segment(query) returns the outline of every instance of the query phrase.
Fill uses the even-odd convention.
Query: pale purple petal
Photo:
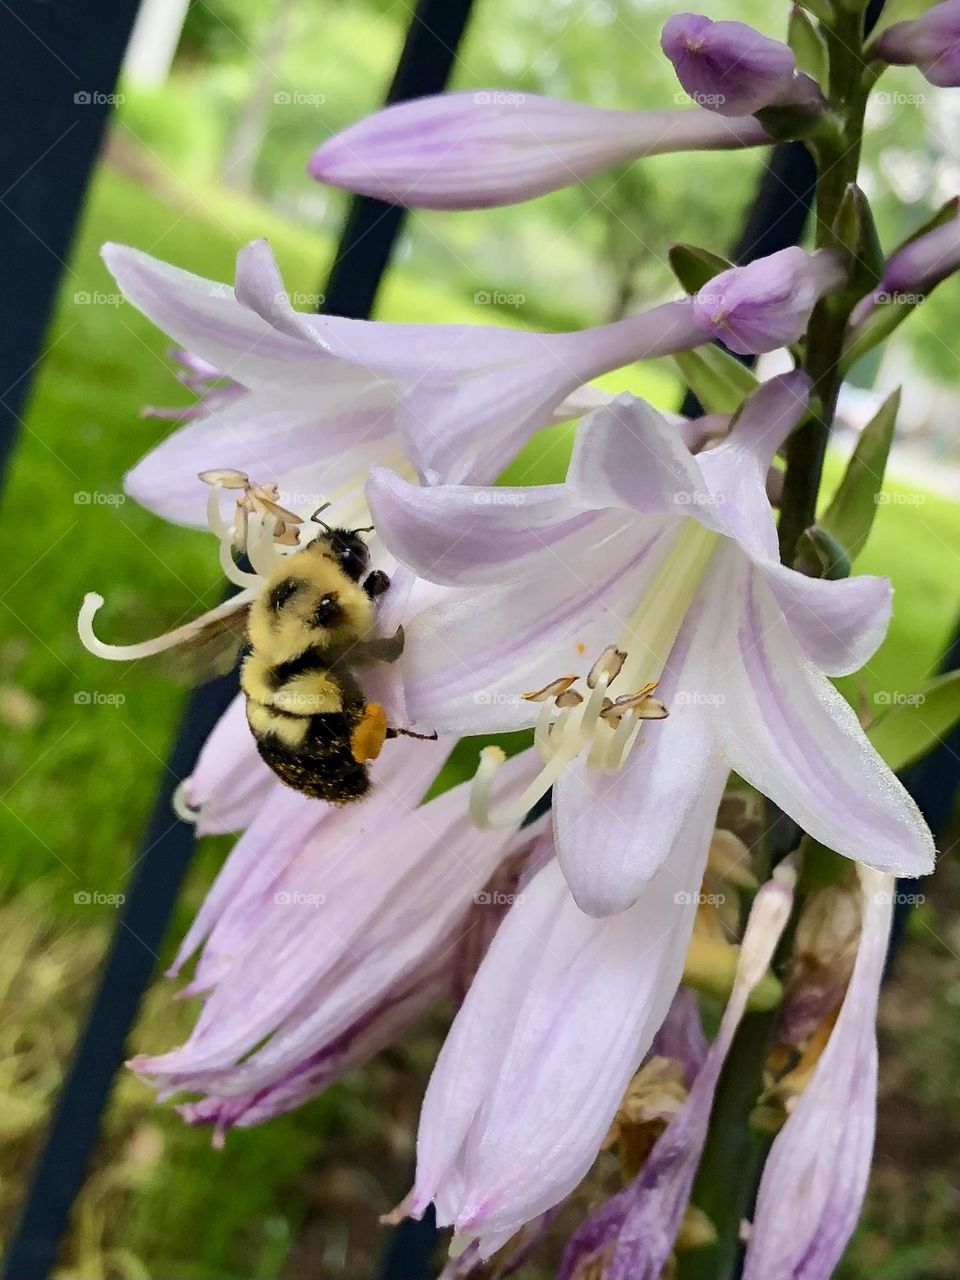
[[[685,1082],[689,1089],[704,1064],[709,1046],[704,1032],[696,994],[688,987],[681,985],[677,990],[667,1014],[651,1045],[650,1055],[668,1058],[680,1064]]]
[[[755,121],[746,119],[719,120],[702,110],[616,111],[505,90],[484,90],[435,96],[391,106],[364,119],[327,140],[311,157],[310,173],[321,181],[399,204],[437,209],[467,209],[514,203],[584,180],[615,164],[665,152],[707,149],[731,149],[768,143],[769,137]]]
[[[960,85],[960,1],[946,0],[927,9],[916,20],[897,23],[886,29],[870,48],[871,55],[894,64],[915,64],[929,81],[938,87],[954,87]]]
[[[713,21],[702,15],[683,13],[670,16],[662,30],[661,47],[674,66],[680,83],[697,104],[725,116],[750,115],[789,96],[793,83],[796,66],[793,52],[787,45],[764,36],[754,28],[737,21]]]
[[[667,871],[677,842],[682,839],[716,769],[715,739],[712,725],[706,636],[710,618],[702,606],[694,608],[683,627],[658,685],[657,694],[671,711],[665,720],[647,722],[625,765],[618,773],[604,773],[590,766],[583,756],[571,765],[555,785],[553,803],[558,858],[578,906],[592,915],[610,915],[624,910],[641,896],[650,877],[666,864]]]
[[[384,768],[364,803],[328,812],[316,831],[303,842],[278,877],[259,887],[260,901],[254,925],[240,937],[234,923],[222,916],[206,947],[227,961],[187,1044],[163,1056],[138,1060],[136,1069],[173,1087],[235,1097],[255,1092],[287,1076],[315,1054],[334,1045],[389,993],[402,990],[439,946],[451,947],[457,926],[515,838],[513,832],[478,832],[467,819],[464,786],[448,791],[421,808],[412,807],[426,779],[448,749],[445,743],[405,743],[405,753],[420,753],[431,769],[422,769],[416,794],[402,787],[395,758],[392,772]],[[518,756],[504,767],[504,788],[526,784],[537,762]],[[236,914],[245,921],[244,902]]]
[[[905,294],[921,294],[928,291],[960,267],[960,218],[953,219],[910,242],[891,257],[885,267],[883,277],[878,287],[879,293],[888,295]]]
[[[892,605],[892,586],[887,578],[865,575],[839,580],[814,579],[771,561],[758,567],[784,615],[794,637],[809,660],[827,675],[838,676],[858,671],[873,655],[885,636],[889,623]]]
[[[749,555],[779,562],[777,533],[766,489],[768,470],[774,455],[789,433],[806,414],[810,387],[809,377],[801,371],[794,371],[774,378],[764,384],[746,401],[728,437],[718,445],[698,455],[697,461],[709,499],[690,508],[689,514],[710,527],[720,529],[736,539]]]
[[[578,911],[557,864],[551,861],[526,887],[499,930],[442,1049],[425,1097],[418,1141],[418,1165],[413,1212],[421,1212],[435,1199],[439,1221],[480,1240],[480,1255],[487,1256],[497,1244],[568,1194],[590,1167],[628,1084],[664,1016],[681,972],[693,918],[691,903],[703,869],[707,840],[692,838],[678,848],[675,864],[652,879],[642,900],[618,917],[598,920]],[[678,885],[687,890],[683,902],[676,901]]]
[[[390,439],[395,427],[395,399],[361,409],[329,410],[318,396],[280,390],[271,394],[249,392],[175,431],[147,454],[125,477],[125,489],[138,503],[168,519],[205,527],[209,487],[197,478],[199,472],[221,465],[244,471],[258,482],[279,482],[283,504],[298,509],[317,508],[329,494],[353,477],[359,481],[372,463],[386,460],[392,448],[399,454],[399,441]]]
[[[845,274],[836,257],[824,249],[812,255],[796,247],[790,247],[741,267],[722,272],[707,283],[694,298],[695,316],[706,334],[723,342],[737,354],[761,354],[795,342],[804,334],[813,306],[823,294],[841,284]]]
[[[598,522],[598,514],[579,507],[566,485],[491,488],[453,485],[417,486],[384,469],[373,469],[366,490],[371,513],[381,538],[399,560],[432,582],[457,586],[471,586],[516,579],[531,571],[539,554],[550,547],[561,561],[567,544],[582,540]]]
[[[562,674],[584,674],[607,645],[615,642],[641,596],[643,586],[666,552],[669,536],[632,518],[626,526],[620,514],[610,513],[593,527],[592,534],[610,538],[595,550],[589,545],[566,561],[549,553],[536,574],[503,586],[465,593],[463,598],[425,610],[407,624],[407,646],[401,662],[408,707],[418,723],[430,724],[445,733],[472,734],[530,727],[539,715],[539,704],[522,699],[525,692],[539,689]]]
[[[269,795],[283,787],[260,757],[246,719],[244,695],[238,695],[220,718],[204,745],[184,791],[184,800],[197,814],[197,829],[199,835],[218,834],[241,830],[251,822]]]
[[[876,1120],[877,1071],[876,1010],[887,950],[895,885],[893,879],[867,871],[861,873],[864,895],[862,934],[850,983],[835,1025],[812,1078],[773,1143],[763,1171],[745,1261],[744,1280],[819,1280],[832,1274],[857,1223],[868,1181]]]
[[[741,620],[735,632],[715,621],[717,686],[725,698],[716,720],[722,749],[732,769],[774,801],[814,838],[840,853],[877,868],[905,875],[927,874],[933,866],[933,842],[914,802],[869,743],[851,707],[804,655],[761,575],[743,569],[730,580],[728,609]]]

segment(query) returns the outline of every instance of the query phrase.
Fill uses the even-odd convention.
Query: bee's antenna
[[[357,533],[364,533],[376,531],[374,526],[366,526],[368,527],[356,528],[350,532]]]
[[[320,514],[331,506],[331,502],[327,501],[315,510],[311,517],[312,521],[317,523],[328,533],[333,533],[332,528],[324,521],[320,519]]]

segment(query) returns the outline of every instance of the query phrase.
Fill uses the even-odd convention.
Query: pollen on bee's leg
[[[379,703],[369,702],[365,706],[362,718],[352,731],[350,741],[352,755],[358,763],[365,763],[376,759],[380,753],[387,735],[387,718],[385,710]]]

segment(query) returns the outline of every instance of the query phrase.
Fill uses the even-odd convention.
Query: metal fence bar
[[[11,2],[0,4],[0,200],[0,242],[4,250],[2,310],[4,335],[0,348],[0,485],[8,468],[35,368],[42,356],[44,336],[91,170],[111,107],[120,64],[139,0],[88,0],[82,5]]]
[[[172,815],[172,794],[181,779],[188,775],[203,742],[236,691],[236,679],[223,678],[192,694],[159,787],[141,850],[88,1017],[57,1105],[5,1263],[4,1280],[46,1280],[55,1263],[72,1205],[85,1176],[116,1072],[124,1056],[124,1044],[151,976],[194,846],[194,829]],[[378,215],[378,202],[359,199],[351,204],[325,294],[327,311],[358,317],[368,315],[403,221],[404,211],[383,206],[386,215]],[[418,0],[388,99],[393,102],[442,89],[447,81],[471,6],[471,0]]]

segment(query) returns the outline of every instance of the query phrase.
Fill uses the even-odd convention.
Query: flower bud
[[[946,0],[928,9],[917,19],[895,24],[882,33],[868,51],[873,57],[897,65],[915,65],[930,83],[940,87],[960,87],[960,0]]]
[[[697,105],[726,116],[750,115],[767,107],[792,101],[799,81],[794,54],[787,45],[767,37],[748,25],[734,21],[713,21],[702,15],[683,13],[674,15],[666,23],[661,34],[661,47],[674,66],[681,84]]]
[[[803,334],[813,307],[822,294],[842,283],[844,273],[837,257],[827,250],[810,255],[798,248],[792,247],[741,267],[722,272],[694,296],[694,312],[697,323],[712,337],[722,340],[736,354],[765,353],[794,342]]]

